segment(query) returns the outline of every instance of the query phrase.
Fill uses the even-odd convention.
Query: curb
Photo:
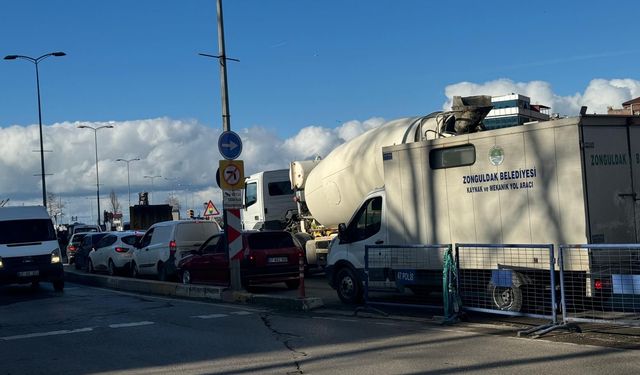
[[[257,305],[296,311],[309,311],[324,306],[322,299],[314,297],[301,298],[263,294],[255,294],[244,291],[232,291],[225,287],[202,285],[186,285],[173,282],[165,282],[153,280],[137,279],[117,276],[113,277],[99,274],[91,274],[65,269],[65,280],[69,282],[124,291],[171,297],[176,297],[204,301],[223,302],[240,304]]]

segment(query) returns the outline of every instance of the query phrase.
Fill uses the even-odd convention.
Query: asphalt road
[[[464,327],[445,327],[422,320],[402,320],[334,313],[331,309],[309,313],[289,313],[237,305],[206,303],[137,295],[77,285],[68,284],[64,293],[55,293],[48,284],[36,290],[20,286],[0,287],[0,374],[94,374],[118,373],[247,374],[403,374],[492,373],[635,374],[640,366],[638,351],[517,338],[513,335],[495,335]]]

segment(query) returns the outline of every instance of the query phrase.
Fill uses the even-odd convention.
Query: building
[[[614,109],[612,106],[608,107],[607,114],[610,115],[640,115],[640,97],[633,99],[626,102],[622,103],[622,109]]]
[[[513,94],[492,97],[493,108],[485,118],[483,122],[486,129],[493,129],[509,127],[523,124],[528,122],[539,121],[548,121],[550,118],[549,113],[550,107],[537,104],[530,104],[530,98],[526,96],[512,93]]]

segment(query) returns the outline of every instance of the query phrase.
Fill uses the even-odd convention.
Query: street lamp
[[[63,52],[54,52],[45,54],[36,58],[20,55],[8,55],[3,58],[7,60],[23,59],[35,64],[37,92],[38,112],[39,125],[40,145],[41,167],[42,187],[43,205],[46,209],[47,205],[46,188],[45,175],[44,154],[43,143],[42,120],[41,109],[41,105],[39,81],[39,76],[38,63],[48,57],[53,56],[59,57],[67,55]]]
[[[113,125],[107,125],[96,127],[85,125],[80,125],[76,128],[83,129],[89,129],[94,132],[95,150],[96,172],[97,202],[97,215],[98,217],[97,222],[100,227],[100,204],[99,181],[98,157],[97,134],[98,130],[108,128],[113,128]]]
[[[141,160],[139,158],[127,159],[118,158],[116,161],[121,161],[126,163],[127,165],[127,175],[128,191],[128,195],[129,207],[131,207],[130,190],[130,181],[129,166],[130,162],[137,161]]]
[[[154,179],[162,177],[163,176],[157,175],[152,176],[146,175],[145,174],[144,178],[148,178],[151,179],[152,188],[151,189],[151,195],[149,199],[149,204],[153,203],[152,202],[152,199],[154,187]]]

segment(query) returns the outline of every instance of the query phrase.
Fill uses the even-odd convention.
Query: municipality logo
[[[489,154],[489,159],[492,165],[496,166],[501,165],[504,159],[504,151],[502,147],[498,146],[495,146],[490,149]]]

